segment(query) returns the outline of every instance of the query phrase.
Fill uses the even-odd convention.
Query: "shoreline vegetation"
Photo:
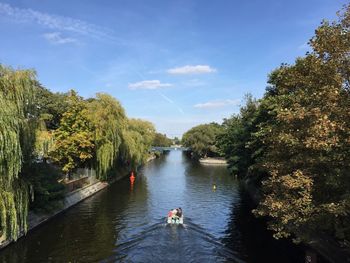
[[[303,243],[330,262],[348,262],[350,258],[350,113],[350,4],[342,9],[338,14],[339,19],[333,22],[323,21],[315,31],[315,35],[309,41],[310,51],[303,56],[296,59],[294,64],[283,64],[269,74],[267,89],[262,99],[256,99],[248,94],[245,99],[245,105],[241,106],[239,113],[223,120],[222,124],[213,123],[197,125],[183,135],[183,145],[189,148],[191,156],[197,159],[211,157],[225,157],[231,174],[240,179],[246,185],[257,204],[252,211],[256,216],[265,218],[276,239],[288,238],[297,243]]]
[[[166,146],[173,142],[165,136],[157,133],[152,123],[139,119],[128,118],[118,100],[105,93],[98,93],[95,97],[86,99],[78,95],[73,89],[66,93],[53,93],[39,83],[33,70],[14,69],[0,64],[0,150],[0,236],[2,240],[15,240],[28,231],[28,215],[30,211],[35,213],[48,214],[61,209],[65,206],[64,198],[74,191],[99,182],[110,182],[116,179],[116,172],[120,167],[124,167],[129,171],[135,170],[155,154],[150,152],[152,144],[161,145],[166,142]]]
[[[53,218],[69,209],[88,198],[92,196],[120,180],[121,180],[129,176],[130,174],[128,167],[120,167],[116,173],[118,175],[108,181],[103,182],[97,181],[90,184],[84,186],[66,194],[63,199],[63,206],[52,211],[44,213],[42,212],[36,213],[33,211],[29,211],[28,218],[28,228],[27,233],[21,232],[17,240],[21,238],[26,236],[29,232],[51,220]],[[15,240],[4,239],[3,235],[0,239],[0,251],[15,241]],[[158,157],[152,154],[146,161],[146,163],[150,162]]]

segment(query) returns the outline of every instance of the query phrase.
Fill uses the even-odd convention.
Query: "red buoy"
[[[131,173],[130,180],[132,184],[135,180],[135,177],[133,171]]]

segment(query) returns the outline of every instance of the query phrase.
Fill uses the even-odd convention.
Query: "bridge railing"
[[[187,147],[179,146],[164,147],[160,147],[154,146],[151,148],[151,152],[160,151],[165,151],[176,150],[185,151],[189,149]]]

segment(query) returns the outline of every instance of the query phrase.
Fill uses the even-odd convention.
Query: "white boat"
[[[179,209],[174,209],[170,210],[167,216],[167,223],[170,224],[183,224],[183,220],[184,216],[181,208],[177,208]]]
[[[183,220],[184,216],[183,215],[180,217],[176,217],[178,216],[172,217],[167,217],[167,223],[170,224],[183,224]]]

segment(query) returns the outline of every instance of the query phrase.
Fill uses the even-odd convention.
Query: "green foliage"
[[[256,101],[249,96],[245,106],[241,108],[241,113],[223,121],[223,130],[216,138],[218,147],[228,160],[232,172],[245,179],[253,179],[260,185],[263,197],[254,213],[259,216],[267,216],[270,220],[269,226],[275,233],[276,239],[293,235],[299,241],[309,241],[320,235],[334,238],[343,243],[349,242],[350,236],[350,110],[350,5],[341,12],[339,21],[330,23],[324,20],[309,43],[314,50],[302,58],[298,58],[293,65],[282,64],[281,67],[272,72],[269,77],[269,86],[263,99]],[[193,130],[191,135],[184,134],[184,145],[197,149],[198,153],[203,155],[203,143],[200,135]]]
[[[88,121],[86,104],[73,90],[69,97],[69,108],[63,115],[58,129],[54,133],[54,146],[52,150],[49,154],[51,159],[62,166],[62,170],[69,175],[75,168],[85,165],[89,160],[93,158],[94,142],[93,140],[94,136]]]
[[[188,131],[183,135],[182,142],[185,147],[189,147],[194,154],[198,157],[216,156],[220,155],[218,148],[216,146],[216,137],[221,133],[222,129],[220,125],[216,123],[212,123],[208,124],[204,124],[200,125],[194,127]]]
[[[312,52],[304,57],[297,59],[294,65],[283,65],[270,75],[270,86],[265,100],[271,107],[270,113],[274,120],[262,124],[258,135],[267,146],[264,164],[271,176],[264,182],[263,188],[265,195],[255,214],[271,217],[270,227],[275,231],[277,237],[284,237],[295,233],[300,240],[308,241],[311,237],[323,232],[340,240],[350,240],[350,179],[349,175],[350,165],[350,92],[349,80],[350,72],[350,10],[348,6],[340,17],[341,21],[332,23],[323,22],[316,32],[315,37],[311,40]]]
[[[123,141],[120,148],[122,159],[130,161],[132,166],[136,167],[141,164],[144,163],[149,155],[149,151],[152,145],[153,140],[155,135],[155,129],[152,123],[143,120],[137,119],[129,119],[127,126],[123,133]]]
[[[50,130],[54,130],[58,128],[60,124],[60,121],[63,115],[63,113],[67,111],[69,106],[69,94],[61,93],[53,93],[47,89],[38,84],[38,86],[35,90],[36,102],[36,106],[38,109],[41,121],[44,122],[44,128]]]
[[[181,140],[177,137],[174,137],[173,142],[175,145],[180,145],[181,144]]]
[[[159,158],[160,157],[162,153],[159,151],[155,151],[154,154],[156,158]]]
[[[140,163],[141,164],[144,158],[143,157],[142,137],[141,136],[138,132],[127,129],[123,131],[122,143],[120,147],[121,158],[126,161],[129,161],[133,168],[137,167]]]
[[[105,94],[97,94],[97,98],[89,103],[88,108],[88,114],[89,120],[92,125],[95,132],[94,141],[96,148],[97,176],[102,180],[106,180],[108,171],[114,167],[118,158],[119,150],[122,140],[123,131],[126,127],[127,121],[124,110],[118,101],[109,95]]]
[[[142,137],[142,142],[147,152],[152,145],[152,144],[155,134],[155,130],[154,125],[150,122],[144,120],[138,119],[129,119],[129,126],[128,128],[133,131],[138,132]]]
[[[31,154],[34,147],[36,124],[36,114],[34,104],[34,90],[36,86],[35,72],[27,70],[14,70],[0,65],[0,166],[0,236],[2,233],[5,237],[16,239],[22,229],[26,232],[27,226],[26,222],[28,207],[28,186],[21,176],[22,167],[26,167],[32,158]]]
[[[234,115],[230,118],[223,121],[223,131],[217,138],[217,145],[220,150],[228,161],[230,171],[241,179],[247,176],[261,176],[261,169],[258,169],[258,164],[257,160],[261,157],[262,151],[262,144],[253,134],[258,131],[259,125],[266,114],[263,106],[250,95],[246,95],[246,105],[240,108],[240,114]]]
[[[49,152],[49,158],[61,166],[63,171],[69,174],[76,168],[84,166],[91,166],[96,167],[98,179],[106,180],[110,171],[118,164],[118,160],[129,160],[135,166],[142,164],[146,159],[154,137],[155,131],[153,124],[146,121],[135,119],[128,120],[122,107],[118,101],[109,95],[105,94],[97,94],[96,98],[85,101],[78,97],[75,92],[71,92],[66,100],[68,104],[67,111],[63,113],[59,127],[53,131],[53,141],[54,143]],[[47,143],[50,136],[45,131],[41,131],[38,144],[47,147],[51,145]]]
[[[152,146],[159,147],[170,147],[172,144],[172,140],[166,137],[167,136],[160,133],[156,133],[153,140],[152,145]]]
[[[65,188],[62,184],[58,182],[62,175],[61,174],[58,168],[46,163],[34,163],[28,171],[28,179],[30,183],[33,190],[32,194],[34,198],[30,203],[30,208],[36,212],[50,212],[61,207],[63,204],[63,200]]]
[[[49,152],[53,150],[54,144],[53,135],[51,131],[43,130],[38,129],[36,133],[35,153],[38,158],[41,159],[45,160],[49,158]]]
[[[87,166],[96,168],[99,179],[106,180],[107,176],[119,161],[130,161],[134,168],[143,163],[148,156],[151,145],[154,140],[155,132],[154,126],[149,122],[136,119],[128,120],[120,103],[112,97],[106,94],[97,94],[96,98],[84,100],[73,91],[66,94],[52,93],[41,86],[35,78],[35,72],[26,70],[14,70],[0,65],[0,236],[11,239],[16,239],[20,232],[27,230],[27,219],[29,199],[29,193],[34,198],[30,203],[31,210],[40,211],[50,211],[57,208],[61,205],[64,194],[64,188],[58,181],[61,175],[50,163],[55,161],[68,176],[75,168]]]

